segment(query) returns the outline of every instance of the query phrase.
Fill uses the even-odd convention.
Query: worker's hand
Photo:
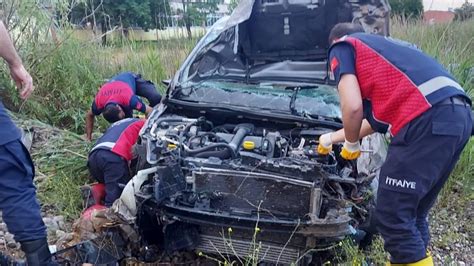
[[[332,139],[331,137],[332,133],[327,133],[322,135],[321,135],[319,139],[319,144],[317,150],[318,154],[322,155],[326,155],[330,153],[332,149]]]
[[[352,160],[357,159],[360,155],[361,153],[360,149],[360,145],[359,141],[357,141],[353,143],[346,140],[345,141],[345,142],[342,149],[340,154],[342,158],[348,160]]]
[[[30,96],[34,89],[32,77],[30,75],[26,70],[22,64],[18,64],[20,65],[10,65],[10,71],[12,78],[15,82],[17,87],[20,91],[20,97],[24,100],[25,100]]]

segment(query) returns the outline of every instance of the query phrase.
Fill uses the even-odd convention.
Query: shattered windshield
[[[282,112],[293,113],[300,115],[316,115],[335,118],[339,118],[341,116],[337,91],[332,86],[316,84],[302,87],[299,91],[295,92],[296,87],[283,84],[267,83],[251,84],[223,81],[206,81],[197,83],[187,83],[181,87],[178,99],[188,101],[204,103],[219,106],[231,106]]]

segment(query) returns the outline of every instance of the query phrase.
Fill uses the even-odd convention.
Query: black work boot
[[[43,266],[58,265],[55,263],[53,263],[51,254],[48,245],[46,238],[36,239],[38,240],[26,241],[20,242],[21,248],[25,254],[28,266]]]

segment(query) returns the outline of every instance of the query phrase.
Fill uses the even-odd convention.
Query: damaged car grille
[[[358,175],[355,164],[342,160],[334,154],[322,156],[315,152],[319,135],[330,131],[332,127],[318,127],[309,125],[299,128],[283,124],[270,127],[265,121],[248,120],[244,123],[218,125],[206,117],[190,118],[169,113],[150,120],[142,134],[140,147],[144,150],[139,163],[146,169],[146,165],[153,165],[153,171],[135,195],[139,209],[139,219],[145,217],[154,222],[140,226],[146,230],[161,230],[165,233],[162,242],[166,250],[194,249],[209,253],[218,253],[230,248],[227,242],[229,238],[236,244],[230,255],[240,257],[246,257],[257,233],[261,248],[268,249],[266,253],[258,252],[264,261],[285,263],[286,259],[294,261],[307,250],[339,240],[351,233],[352,227],[365,221],[367,213],[357,211],[352,207],[358,204],[362,207],[367,191],[369,180]],[[156,242],[156,238],[147,237],[145,233],[144,239],[151,243]]]

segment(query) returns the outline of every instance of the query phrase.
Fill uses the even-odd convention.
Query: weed
[[[227,235],[223,229],[221,236],[224,242],[225,246],[225,250],[219,250],[212,242],[210,243],[214,248],[219,257],[215,257],[198,251],[198,255],[207,259],[214,262],[218,263],[218,265],[234,265],[255,266],[259,264],[262,258],[260,254],[262,247],[262,243],[258,241],[258,235],[261,230],[258,226],[258,221],[254,229],[254,230],[252,239],[248,246],[247,254],[245,258],[241,258],[242,254],[238,254],[233,245],[232,236],[233,230],[230,226],[227,230]]]
[[[375,236],[371,245],[366,252],[366,255],[372,264],[377,265],[383,265],[385,264],[387,260],[388,254],[385,252],[382,238],[380,236]]]
[[[30,129],[34,138],[33,146],[31,151],[31,155],[35,162],[36,180],[38,187],[38,196],[45,209],[57,212],[69,219],[73,219],[77,217],[82,209],[81,200],[80,186],[86,184],[88,174],[86,165],[87,159],[87,153],[90,148],[90,144],[82,140],[80,136],[74,133],[63,130],[59,130],[38,121],[26,119],[23,116],[21,120],[17,118],[19,126]]]
[[[20,100],[14,86],[11,82],[5,65],[0,65],[0,86],[3,90],[0,94],[7,107],[14,111],[26,114],[55,126],[68,129],[78,133],[84,132],[85,114],[90,107],[94,96],[99,87],[109,78],[122,71],[131,71],[142,74],[143,77],[155,83],[160,91],[164,93],[164,88],[160,84],[163,79],[170,78],[198,39],[178,39],[153,42],[135,42],[124,40],[115,46],[102,46],[97,42],[84,41],[74,38],[74,31],[66,24],[60,29],[56,30],[57,42],[53,42],[45,35],[41,38],[31,38],[29,31],[19,33],[18,39],[21,40],[21,53],[25,64],[33,77],[36,89],[34,95],[26,103]],[[48,30],[50,24],[40,24],[44,27],[38,30],[38,34]],[[100,119],[99,128],[103,130],[107,124],[104,120]],[[29,6],[34,9],[39,7]],[[38,11],[43,17],[44,14]]]
[[[340,242],[340,247],[341,253],[337,254],[335,259],[338,261],[344,262],[354,266],[362,266],[365,261],[365,256],[364,254],[358,247],[351,238],[347,238]]]

